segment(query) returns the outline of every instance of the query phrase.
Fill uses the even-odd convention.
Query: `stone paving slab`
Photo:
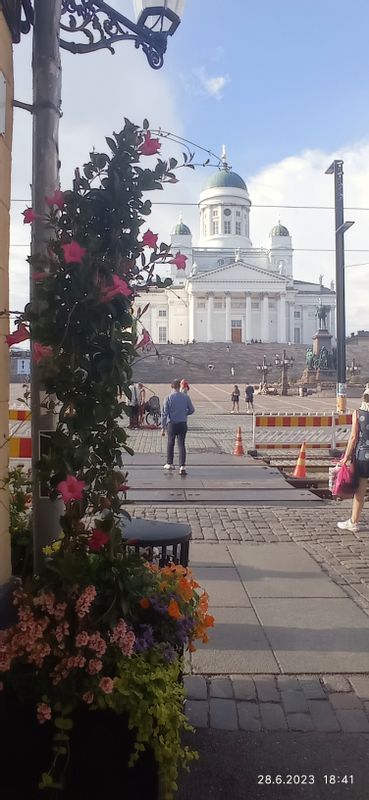
[[[319,565],[302,548],[295,544],[281,543],[277,546],[265,544],[257,548],[252,545],[242,544],[229,546],[229,550],[241,580],[251,598],[264,597],[346,597],[343,591],[324,573]]]
[[[191,655],[192,669],[194,673],[209,674],[232,674],[249,672],[274,673],[279,672],[279,668],[254,611],[250,608],[236,608],[210,608],[216,618],[216,625],[211,631],[211,641],[205,645],[199,643],[197,651]]]
[[[214,609],[218,607],[250,607],[250,600],[242,583],[240,582],[238,572],[232,567],[213,567],[215,566],[206,567],[202,566],[195,569],[196,579],[209,595],[211,604]]]
[[[292,673],[304,672],[308,669],[318,672],[369,672],[369,621],[365,614],[348,598],[327,598],[323,604],[321,598],[280,598],[266,599],[254,598],[253,604],[266,636],[281,667],[282,671]]]
[[[228,677],[210,676],[206,678],[199,676],[192,676],[185,679],[186,698],[186,711],[192,724],[196,727],[211,727],[225,730],[268,731],[335,732],[369,733],[369,703],[361,703],[353,688],[358,676],[352,675],[345,678],[349,685],[349,694],[351,698],[351,707],[339,707],[338,694],[344,704],[348,692],[332,693],[327,690],[323,676],[307,675],[298,678],[291,676],[280,676],[291,679],[298,688],[291,690],[279,690],[280,677],[253,674]],[[313,698],[308,698],[307,694],[314,694]]]

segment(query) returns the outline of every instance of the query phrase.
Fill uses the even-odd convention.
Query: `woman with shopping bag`
[[[369,476],[369,383],[365,387],[361,404],[359,410],[353,412],[352,419],[352,427],[350,436],[345,453],[339,464],[340,467],[346,467],[350,461],[353,468],[353,476],[357,485],[354,492],[352,510],[350,519],[337,523],[337,527],[342,530],[348,530],[357,533],[360,529],[359,523],[364,504],[365,495]]]

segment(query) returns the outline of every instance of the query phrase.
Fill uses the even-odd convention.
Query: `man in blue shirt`
[[[174,454],[175,439],[178,439],[179,460],[180,468],[179,472],[182,476],[187,474],[185,469],[186,457],[185,441],[187,430],[187,417],[194,413],[194,407],[188,394],[180,392],[180,380],[175,380],[171,385],[173,390],[171,394],[166,397],[164,401],[162,413],[162,436],[164,436],[167,429],[168,436],[167,453],[167,462],[164,467],[165,470],[171,470],[175,469],[173,464]]]

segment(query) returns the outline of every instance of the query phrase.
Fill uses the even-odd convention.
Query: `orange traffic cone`
[[[301,446],[295,469],[293,475],[294,478],[306,478],[306,461],[305,442]]]
[[[243,446],[241,430],[241,427],[238,427],[236,437],[235,448],[233,454],[234,455],[240,456],[245,454]]]

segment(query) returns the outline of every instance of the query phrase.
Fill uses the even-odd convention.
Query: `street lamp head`
[[[163,0],[156,2],[153,0],[133,0],[134,9],[137,19],[137,24],[148,29],[152,32],[172,36],[180,23],[184,8],[185,0]]]
[[[332,163],[329,167],[325,172],[325,174],[334,174],[335,168],[335,162],[332,162]]]

